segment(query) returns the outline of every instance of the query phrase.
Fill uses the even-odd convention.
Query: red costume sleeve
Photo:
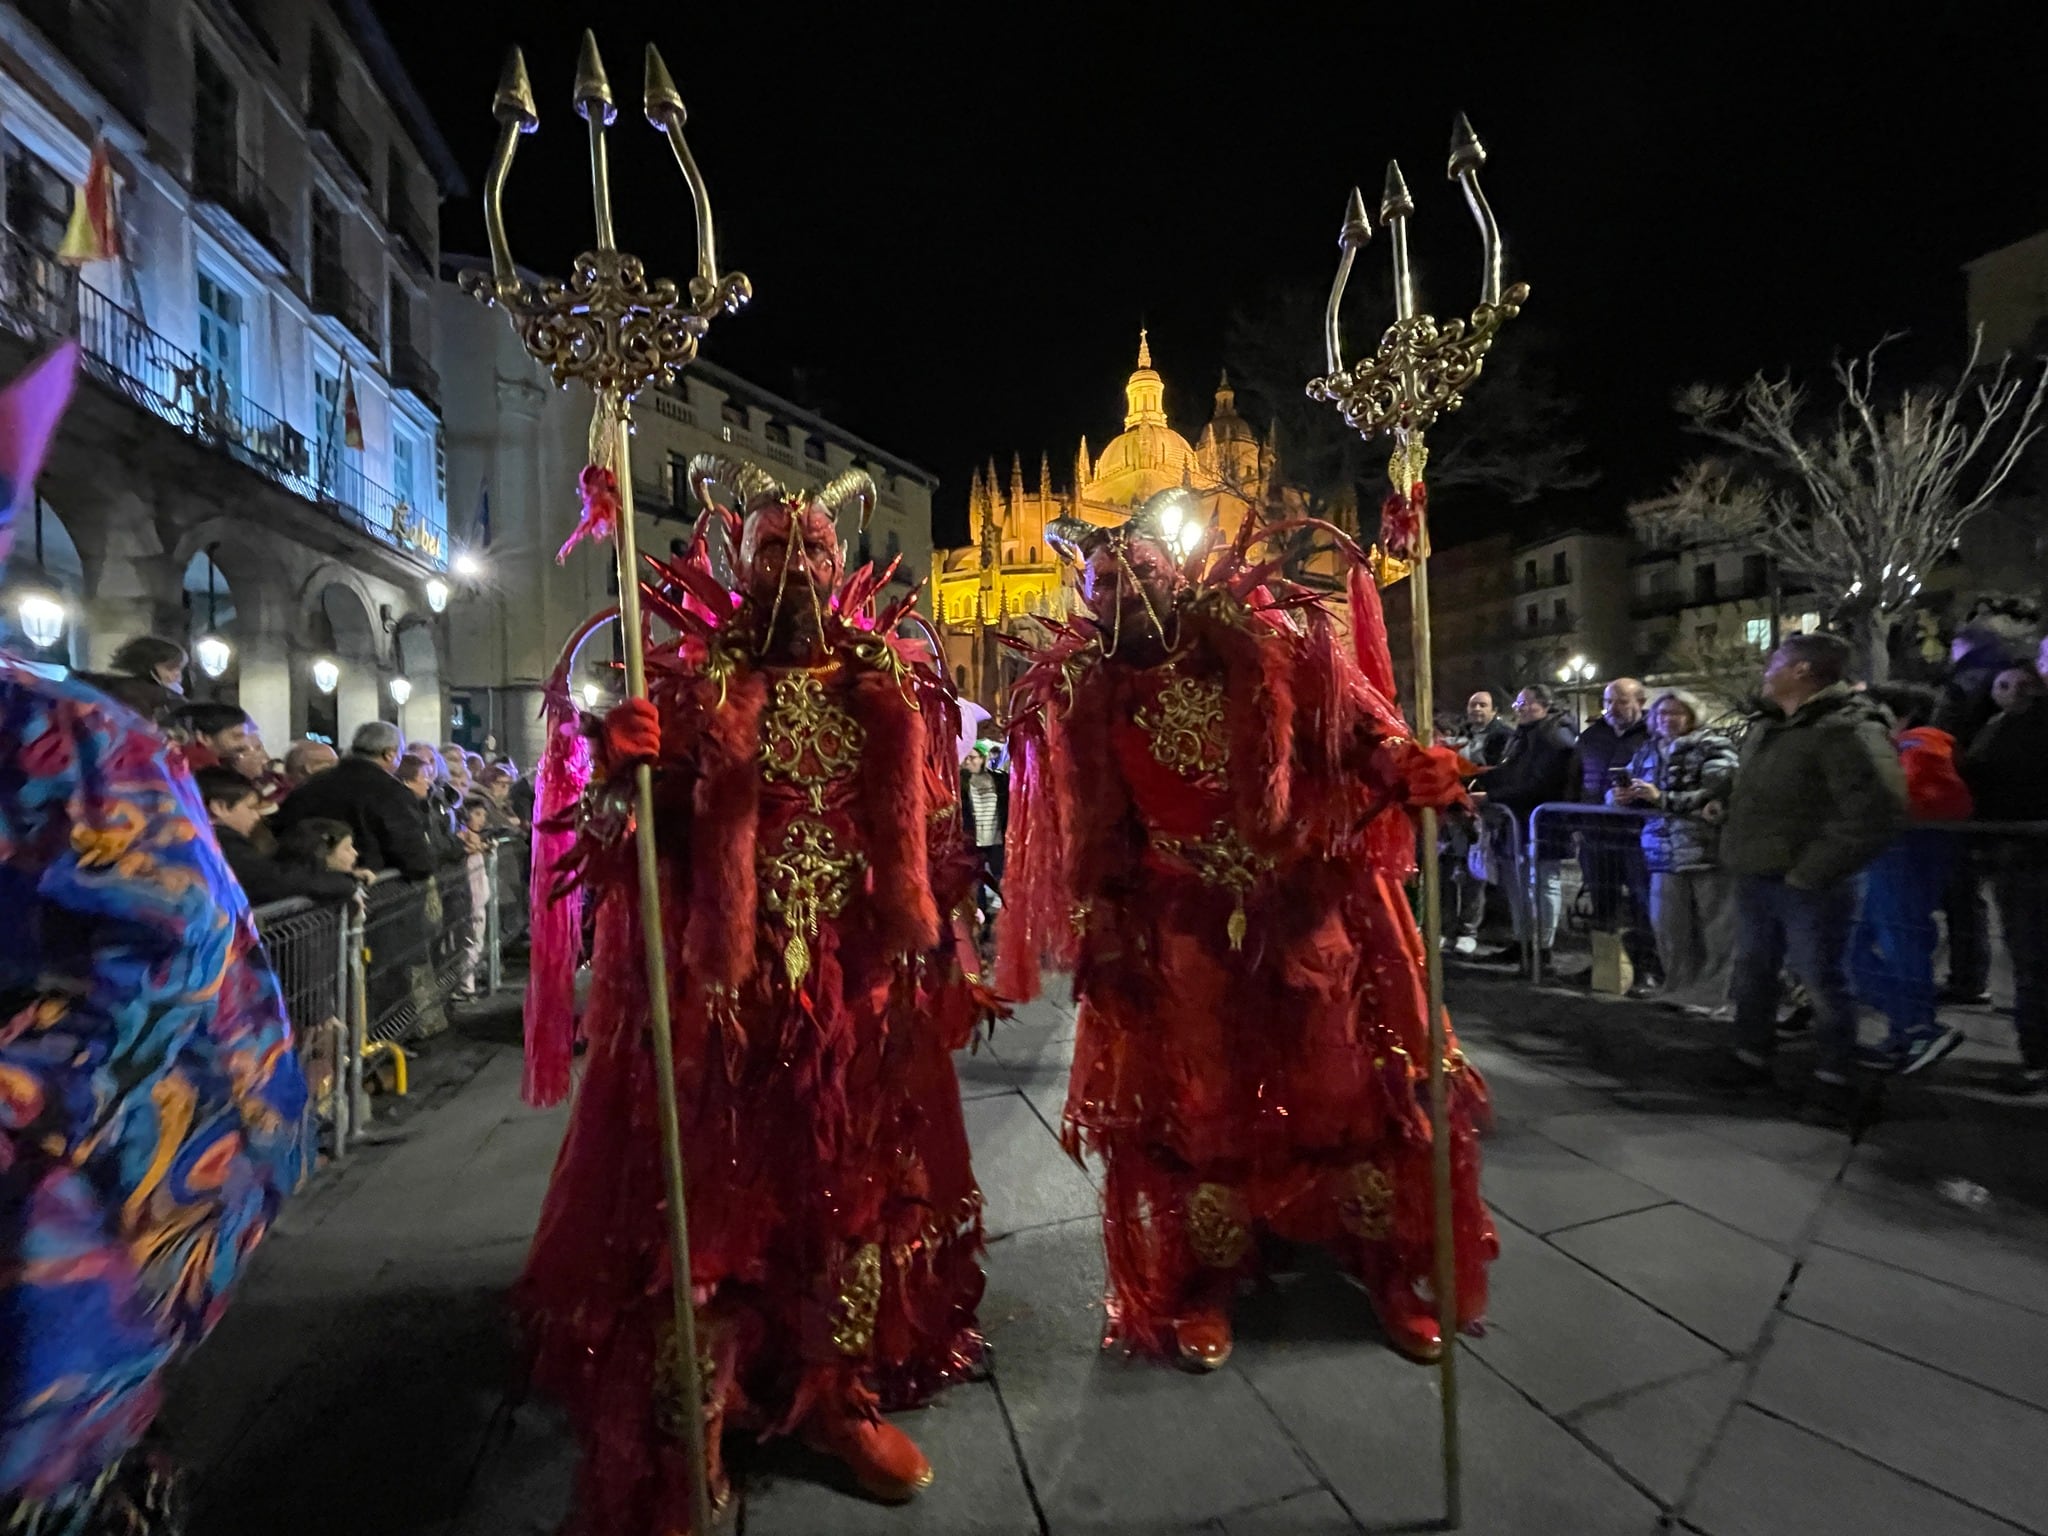
[[[892,953],[918,953],[935,947],[939,937],[939,918],[930,882],[927,780],[928,755],[924,715],[906,700],[897,679],[884,671],[862,673],[854,683],[855,710],[866,734],[861,773],[863,819],[871,881],[871,901],[878,939]]]

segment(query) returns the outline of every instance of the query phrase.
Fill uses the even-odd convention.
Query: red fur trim
[[[865,732],[860,787],[870,878],[870,915],[878,938],[887,952],[922,952],[938,944],[939,921],[929,879],[926,767],[927,741],[924,716],[908,703],[896,678],[881,671],[861,671],[853,676],[851,710]]]
[[[1118,718],[1128,718],[1131,705],[1116,663],[1097,663],[1075,683],[1073,706],[1061,727],[1068,750],[1056,756],[1052,772],[1066,776],[1059,790],[1067,810],[1068,860],[1074,901],[1089,902],[1118,896],[1139,853],[1123,775],[1112,752],[1112,729]]]
[[[708,710],[702,719],[691,844],[694,855],[684,941],[684,961],[694,981],[737,988],[755,969],[757,885],[754,863],[758,821],[760,780],[757,756],[767,691],[764,675],[749,668],[728,679],[724,704]]]
[[[575,1025],[574,985],[580,948],[584,894],[580,888],[565,892],[558,887],[556,868],[574,847],[575,831],[566,824],[592,775],[589,749],[574,708],[550,695],[547,703],[548,741],[538,770],[531,864],[530,915],[531,958],[524,1004],[525,1067],[521,1094],[526,1103],[541,1108],[558,1102],[569,1094]]]
[[[1292,812],[1292,759],[1296,700],[1294,677],[1297,644],[1292,636],[1266,628],[1246,629],[1223,621],[1206,626],[1208,641],[1225,668],[1225,703],[1230,739],[1230,777],[1243,825],[1272,837],[1289,826]]]

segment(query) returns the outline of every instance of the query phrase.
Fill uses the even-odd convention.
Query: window
[[[887,532],[885,542],[885,558],[892,560],[899,556],[902,552],[900,539],[898,533],[892,529]]]
[[[239,402],[244,343],[242,302],[239,295],[201,268],[197,278],[199,359],[202,367],[202,390],[214,408],[233,415]]]
[[[1795,626],[1799,632],[1809,634],[1819,632],[1821,626],[1820,615],[1816,612],[1808,612],[1799,616]]]
[[[804,445],[805,458],[822,464],[826,459],[826,446],[821,439],[806,437]]]
[[[412,345],[410,293],[405,286],[394,276],[389,283],[388,292],[390,336],[391,346],[394,357],[402,349],[410,350]]]
[[[316,117],[323,117],[340,103],[340,68],[332,43],[317,30],[313,35],[309,63],[309,94],[312,113]]]
[[[1523,571],[1523,582],[1525,590],[1533,589],[1537,584],[1537,567],[1534,558],[1525,561]]]
[[[343,266],[343,251],[340,214],[334,203],[316,191],[312,196],[311,208],[312,258],[316,290],[321,286],[324,274],[339,275]]]
[[[788,429],[780,423],[770,422],[764,427],[764,437],[769,444],[787,447],[789,442],[789,436]]]
[[[1717,588],[1717,567],[1711,563],[1704,563],[1694,567],[1694,601],[1703,603],[1716,601]]]
[[[416,467],[419,456],[417,440],[410,433],[398,432],[393,436],[392,453],[392,488],[397,499],[402,500],[416,510],[419,505],[416,480]]]
[[[1567,607],[1566,600],[1562,598],[1553,599],[1552,608],[1552,616],[1554,621],[1559,624],[1567,623]]]
[[[53,254],[61,245],[68,221],[73,191],[69,181],[10,134],[5,139],[5,222],[20,238],[37,251]]]
[[[1746,555],[1743,560],[1743,583],[1746,594],[1754,595],[1764,591],[1768,583],[1768,561],[1766,556],[1760,554]]]
[[[1526,606],[1525,615],[1525,627],[1534,628],[1539,622],[1537,604],[1531,603]]]
[[[193,155],[194,180],[206,191],[232,193],[236,184],[239,159],[238,128],[238,95],[233,79],[205,47],[195,47]]]
[[[1745,640],[1747,644],[1759,650],[1767,651],[1770,647],[1770,634],[1771,626],[1769,618],[1753,618],[1745,621]]]
[[[1564,585],[1570,581],[1568,554],[1563,551],[1557,551],[1552,558],[1551,583],[1557,585]]]
[[[744,409],[729,402],[721,404],[721,418],[728,425],[744,431],[748,423]]]
[[[395,144],[388,147],[386,162],[386,208],[388,221],[395,226],[401,224],[409,210],[409,198],[406,187],[406,173],[404,160]]]

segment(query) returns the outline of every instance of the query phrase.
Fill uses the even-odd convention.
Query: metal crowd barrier
[[[1584,934],[1614,932],[1638,968],[1655,963],[1655,941],[1651,929],[1649,875],[1641,848],[1642,825],[1654,813],[1639,807],[1552,801],[1531,810],[1523,852],[1520,893],[1526,974],[1540,982],[1557,932]]]
[[[343,1160],[371,1121],[364,1067],[380,1056],[392,1054],[402,1092],[405,1044],[447,1029],[446,1004],[458,996],[487,995],[503,983],[502,949],[508,937],[525,933],[526,901],[519,860],[494,842],[483,854],[437,872],[432,879],[408,881],[388,871],[352,900],[324,904],[298,899],[258,907],[253,916],[281,986],[311,1091],[303,1136],[309,1173],[323,1145],[335,1161]]]

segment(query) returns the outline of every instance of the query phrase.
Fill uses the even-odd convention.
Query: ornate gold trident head
[[[501,133],[485,187],[485,212],[492,268],[461,273],[463,291],[506,310],[529,353],[561,384],[577,379],[599,393],[629,398],[649,384],[666,383],[693,359],[711,320],[721,312],[736,312],[751,299],[751,283],[742,273],[718,271],[714,224],[706,185],[684,138],[685,109],[675,84],[654,44],[646,48],[644,111],[650,123],[666,136],[691,193],[696,227],[696,272],[682,292],[669,278],[649,282],[640,258],[616,249],[610,197],[605,132],[617,112],[593,32],[583,33],[573,99],[589,130],[597,247],[576,257],[567,283],[525,281],[516,267],[505,231],[501,200],[520,136],[537,130],[538,117],[522,54],[514,47],[507,59],[492,103]]]
[[[1478,182],[1487,153],[1462,112],[1454,122],[1447,176],[1461,185],[1483,241],[1482,296],[1468,320],[1453,319],[1441,325],[1431,314],[1417,314],[1405,224],[1415,207],[1397,161],[1390,161],[1378,217],[1391,233],[1396,315],[1372,357],[1348,369],[1343,363],[1338,313],[1356,254],[1371,240],[1372,228],[1359,188],[1351,189],[1340,237],[1340,261],[1325,313],[1326,374],[1307,384],[1309,397],[1335,403],[1347,423],[1366,437],[1387,433],[1414,440],[1444,413],[1460,408],[1465,388],[1478,376],[1499,325],[1518,314],[1530,291],[1525,282],[1502,287],[1503,250],[1499,229]]]

